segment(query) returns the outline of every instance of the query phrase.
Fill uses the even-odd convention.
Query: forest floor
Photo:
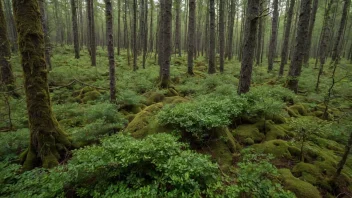
[[[266,64],[254,67],[251,91],[247,96],[236,96],[240,66],[240,61],[234,60],[225,62],[225,72],[212,75],[207,75],[207,60],[203,57],[198,57],[194,63],[195,76],[187,76],[187,60],[185,56],[181,57],[172,56],[171,67],[171,78],[172,86],[167,90],[158,90],[159,68],[153,55],[149,55],[146,64],[146,69],[142,69],[141,58],[138,59],[139,71],[133,72],[125,51],[121,51],[121,56],[116,56],[117,96],[117,104],[109,103],[109,84],[108,61],[105,50],[99,48],[97,55],[97,67],[92,67],[86,50],[81,51],[81,59],[75,60],[70,46],[56,48],[53,52],[52,61],[52,70],[49,74],[49,82],[54,112],[61,126],[70,136],[75,147],[79,148],[72,161],[78,166],[78,156],[83,153],[93,156],[99,146],[91,145],[107,145],[106,137],[116,133],[127,134],[142,141],[151,141],[147,137],[154,134],[167,133],[177,137],[194,151],[211,156],[211,161],[219,164],[218,169],[227,180],[222,182],[228,184],[240,184],[242,179],[249,185],[247,191],[243,185],[239,195],[246,196],[253,196],[252,190],[260,192],[266,187],[262,179],[253,177],[268,177],[264,174],[268,169],[273,170],[271,181],[294,193],[298,197],[335,197],[342,193],[352,195],[352,156],[350,155],[340,177],[334,184],[329,180],[335,174],[337,165],[343,154],[351,128],[352,92],[352,64],[344,60],[338,66],[330,101],[327,120],[322,119],[327,95],[332,83],[332,71],[327,63],[321,80],[319,92],[314,91],[319,69],[314,68],[315,60],[311,59],[310,67],[304,67],[299,83],[299,93],[295,95],[283,87],[286,79],[278,77],[279,63],[275,63],[273,72],[268,74]],[[61,185],[47,186],[48,190],[32,190],[40,184],[30,183],[25,175],[18,172],[19,168],[18,156],[29,146],[29,133],[25,97],[15,98],[1,92],[0,97],[0,185],[0,196],[24,197],[24,193],[45,197],[64,195],[69,197],[70,192],[82,196],[100,197],[97,191],[89,192],[88,186],[68,190],[67,185],[74,184],[73,179]],[[19,57],[15,55],[12,59],[18,95],[24,96],[22,73]],[[249,161],[260,169],[246,170],[244,156],[251,156]],[[266,160],[275,166],[260,166],[260,160]],[[89,185],[98,179],[96,174],[87,181]],[[107,186],[103,192],[107,198],[110,190]],[[69,156],[60,166],[70,163]],[[134,149],[126,151],[133,157]],[[160,145],[156,144],[153,150],[158,150]],[[103,188],[101,183],[93,188]],[[99,164],[90,158],[85,160]],[[135,170],[144,171],[142,166]],[[39,183],[47,182],[42,178]],[[95,153],[98,158],[102,153]],[[53,180],[59,180],[57,175]],[[141,184],[146,181],[138,180]],[[153,174],[144,177],[152,177]],[[302,141],[304,148],[302,152]]]

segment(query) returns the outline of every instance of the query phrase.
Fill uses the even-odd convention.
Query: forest
[[[352,198],[352,21],[351,0],[0,0],[0,197],[31,198],[78,197],[154,198],[159,197],[260,198]]]

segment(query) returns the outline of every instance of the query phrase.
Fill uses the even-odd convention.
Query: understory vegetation
[[[315,84],[318,71],[314,66],[304,67],[299,82],[299,93],[295,94],[283,86],[287,80],[283,77],[277,77],[278,64],[274,64],[274,73],[267,73],[263,66],[254,67],[251,91],[238,96],[237,91],[240,64],[237,60],[225,61],[223,74],[208,75],[206,69],[207,61],[203,56],[195,59],[194,76],[186,74],[187,58],[173,56],[171,63],[171,87],[159,91],[159,68],[153,54],[147,55],[146,68],[133,72],[127,61],[127,53],[123,50],[116,60],[116,73],[117,101],[114,105],[109,102],[109,83],[108,61],[105,50],[99,47],[97,53],[97,67],[90,67],[87,49],[82,51],[80,59],[74,59],[72,46],[55,47],[52,57],[52,70],[49,74],[49,86],[55,115],[61,126],[69,135],[75,149],[57,167],[50,169],[37,168],[26,172],[21,171],[20,156],[29,146],[29,132],[25,98],[0,94],[0,132],[0,154],[0,197],[7,197],[276,197],[335,197],[342,193],[347,195],[352,193],[352,156],[348,158],[346,164],[337,180],[332,181],[352,128],[351,107],[352,79],[348,71],[352,71],[352,64],[342,59],[336,71],[335,85],[329,97],[328,92],[332,82],[331,69],[326,68],[321,78],[320,91],[315,92]],[[22,73],[18,55],[11,58],[16,82],[16,93],[24,96]],[[138,63],[142,63],[142,58],[138,56]],[[328,117],[323,119],[326,110]]]

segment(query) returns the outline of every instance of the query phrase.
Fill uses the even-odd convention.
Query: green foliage
[[[15,158],[23,151],[28,147],[29,143],[29,130],[25,128],[12,132],[0,133],[1,144],[0,145],[0,160]]]
[[[240,193],[246,197],[270,197],[291,198],[295,197],[291,192],[285,191],[278,181],[278,176],[279,176],[277,168],[269,162],[275,157],[270,155],[262,154],[255,153],[253,149],[244,149],[241,153],[243,156],[242,161],[238,164],[239,168],[238,173],[237,183]]]
[[[126,89],[122,90],[118,93],[117,100],[118,104],[123,105],[138,105],[144,102],[145,102],[145,97],[142,96],[136,93],[135,91],[131,90],[124,90]]]
[[[97,145],[74,151],[72,159],[65,165],[50,170],[36,169],[11,178],[2,190],[3,195],[14,197],[32,196],[37,197],[63,197],[66,193],[75,194],[81,197],[131,197],[136,194],[142,197],[164,196],[171,197],[187,197],[200,196],[200,194],[215,193],[214,191],[209,191],[219,178],[219,173],[216,164],[212,163],[207,156],[201,155],[187,149],[187,145],[177,142],[176,138],[167,134],[150,135],[146,139],[140,140],[135,140],[134,138],[122,135],[117,135],[105,138],[100,146]],[[7,168],[9,170],[16,170],[16,166]]]

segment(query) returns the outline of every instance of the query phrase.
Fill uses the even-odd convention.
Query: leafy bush
[[[142,96],[138,94],[134,91],[132,90],[124,89],[120,91],[119,91],[117,100],[119,105],[138,105],[142,103],[146,100],[145,97]]]
[[[28,147],[29,143],[29,130],[25,128],[12,132],[0,133],[0,138],[1,142],[0,145],[0,160],[8,159],[10,158],[14,158]]]
[[[242,161],[238,164],[239,168],[237,181],[238,181],[237,185],[240,193],[246,197],[270,197],[291,198],[296,197],[290,192],[283,190],[282,186],[278,183],[278,178],[279,174],[277,168],[269,162],[275,157],[268,155],[255,153],[253,149],[245,149],[241,152],[243,156]]]
[[[162,134],[152,135],[142,140],[137,140],[133,138],[119,134],[104,139],[101,145],[97,145],[74,151],[72,159],[65,165],[50,170],[36,169],[13,178],[10,183],[6,183],[6,188],[2,188],[3,195],[14,197],[62,197],[66,194],[76,195],[82,197],[131,197],[134,195],[139,195],[139,197],[162,197],[166,196],[171,197],[198,197],[202,194],[210,193],[215,191],[208,192],[219,178],[218,166],[209,160],[209,157],[190,151],[184,143],[177,142],[176,138],[167,134]]]

